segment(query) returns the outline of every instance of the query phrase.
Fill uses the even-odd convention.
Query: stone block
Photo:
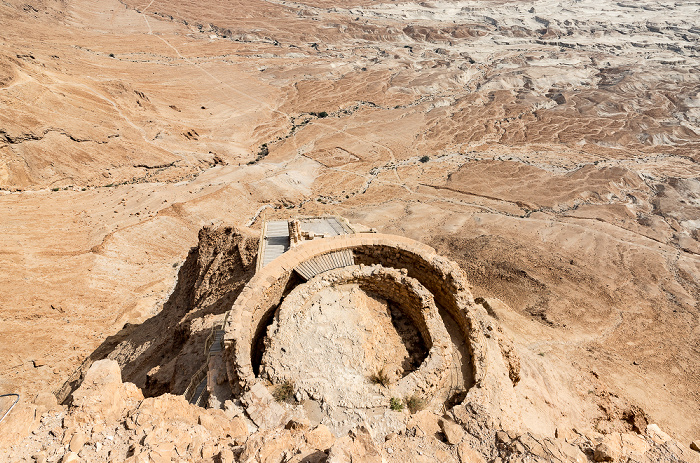
[[[315,449],[326,451],[332,446],[335,441],[335,437],[326,426],[321,424],[309,431],[305,435],[305,439],[309,446]]]
[[[460,443],[464,437],[465,433],[463,428],[455,422],[445,419],[441,419],[439,424],[441,428],[447,439],[448,443],[452,445],[456,445]]]
[[[464,442],[459,445],[457,450],[460,463],[486,463],[486,461],[482,455],[473,449],[465,442]]]

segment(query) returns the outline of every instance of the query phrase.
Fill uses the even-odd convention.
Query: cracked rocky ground
[[[3,0],[0,4],[0,264],[0,392],[18,392],[25,398],[58,389],[81,363],[109,338],[160,313],[201,226],[212,223],[246,224],[265,203],[264,219],[335,213],[370,227],[422,241],[463,266],[475,297],[487,299],[505,330],[512,335],[524,366],[524,378],[516,390],[525,417],[550,416],[538,432],[554,436],[554,417],[564,426],[606,430],[610,397],[620,397],[642,408],[655,423],[684,443],[700,437],[700,117],[700,2],[534,1],[379,2],[346,0],[200,2],[186,1]],[[119,361],[127,364],[158,341],[158,331],[129,342]],[[189,329],[203,341],[211,312],[190,321]],[[145,388],[147,372],[133,369],[123,378]]]

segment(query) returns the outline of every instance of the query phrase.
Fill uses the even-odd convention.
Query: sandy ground
[[[535,423],[538,413],[547,413],[570,425],[601,426],[601,408],[618,396],[642,407],[653,421],[684,442],[700,436],[700,350],[700,223],[698,2],[503,1],[398,3],[245,1],[233,8],[202,8],[202,2],[10,1],[0,3],[0,269],[0,392],[19,392],[25,398],[59,387],[88,354],[127,323],[140,323],[157,313],[174,287],[178,270],[205,223],[247,224],[263,204],[271,205],[251,227],[268,218],[329,213],[426,242],[465,267],[477,297],[486,297],[526,360],[519,394],[525,414]]]

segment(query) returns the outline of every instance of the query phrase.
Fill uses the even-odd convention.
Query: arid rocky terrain
[[[657,425],[687,449],[700,431],[700,2],[586,0],[385,2],[365,0],[262,0],[225,2],[102,0],[2,0],[0,10],[0,393],[19,392],[22,402],[0,425],[0,449],[17,444],[41,424],[41,413],[55,406],[44,394],[63,391],[81,366],[83,375],[92,360],[108,357],[118,362],[125,383],[127,402],[171,400],[165,393],[181,394],[202,359],[202,348],[215,316],[225,312],[253,273],[258,231],[264,219],[329,214],[428,244],[463,267],[474,293],[511,338],[521,361],[521,382],[514,388],[524,421],[537,435],[552,437],[577,431],[607,435],[633,433],[635,415]],[[235,228],[227,239],[212,231],[224,223]],[[215,267],[209,265],[222,249],[234,249]],[[206,426],[193,410],[183,421]],[[58,426],[47,420],[36,436]]]

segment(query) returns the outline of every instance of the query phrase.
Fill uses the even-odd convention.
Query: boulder
[[[426,436],[435,437],[441,430],[440,422],[441,420],[440,416],[432,412],[425,410],[423,410],[411,416],[407,426],[408,429],[416,429],[416,436]]]
[[[295,452],[296,447],[293,441],[291,431],[284,429],[276,429],[256,433],[250,437],[246,443],[243,451],[239,458],[239,461],[249,463],[280,463],[289,459]]]
[[[321,424],[316,427],[305,434],[305,439],[308,445],[313,448],[324,451],[329,449],[333,445],[335,438],[328,428],[324,425]]]
[[[456,445],[460,443],[464,437],[465,433],[464,429],[459,425],[449,420],[443,419],[439,423],[443,432],[447,439],[447,442],[452,445]]]
[[[235,463],[235,459],[233,451],[227,448],[225,448],[220,451],[219,456],[219,461],[222,463]]]
[[[87,372],[82,384],[72,395],[72,404],[81,412],[91,417],[89,421],[100,421],[93,418],[100,415],[108,422],[113,422],[120,419],[131,402],[144,399],[136,387],[122,384],[120,367],[115,360],[105,359],[93,363]]]
[[[255,425],[262,429],[271,429],[281,425],[284,415],[284,410],[275,400],[267,389],[261,383],[256,383],[241,397],[242,401],[246,406],[246,411]]]
[[[78,430],[72,437],[69,444],[69,448],[71,452],[79,453],[86,441],[86,437],[84,433]]]
[[[619,453],[614,451],[607,443],[601,443],[596,446],[594,453],[594,460],[597,462],[601,462],[616,461],[617,456],[619,456]]]
[[[646,429],[647,435],[656,443],[661,445],[670,440],[671,440],[671,437],[660,429],[658,425],[654,424],[649,424]]]
[[[649,446],[645,440],[635,434],[626,433],[621,435],[621,443],[622,451],[623,455],[632,455],[630,454],[643,455],[649,448]]]
[[[472,449],[465,441],[458,446],[458,454],[460,463],[486,463],[486,461],[482,455],[478,452]]]
[[[327,463],[344,463],[348,462],[359,463],[382,463],[382,456],[378,449],[376,448],[370,435],[366,428],[360,427],[343,437],[335,441],[329,452]]]

